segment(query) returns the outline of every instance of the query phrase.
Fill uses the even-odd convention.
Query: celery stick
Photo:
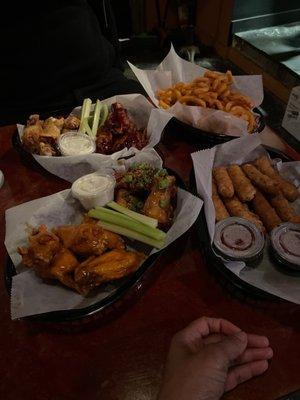
[[[79,132],[83,132],[84,134],[83,130],[84,132],[84,118],[85,112],[87,101],[89,99],[84,99],[82,106],[81,115],[80,119],[81,119],[79,130]]]
[[[87,133],[92,139],[93,137],[92,131],[88,123],[88,118],[85,118],[83,122],[84,132],[82,133]]]
[[[132,218],[140,222],[153,228],[156,228],[159,222],[155,219],[133,211],[126,208],[113,201],[110,202],[105,205]]]
[[[124,217],[121,213],[116,214],[115,212],[111,212],[107,209],[103,209],[102,207],[98,207],[97,209],[93,209],[88,212],[89,217],[100,219],[102,221],[110,223],[127,228],[159,241],[164,239],[166,235],[165,232],[155,228],[150,227],[140,222],[133,219],[129,220],[127,216]]]
[[[99,225],[105,229],[110,231],[127,237],[149,245],[151,246],[159,249],[163,247],[165,243],[164,240],[160,240],[160,241],[153,239],[139,233],[123,227],[109,223],[103,222],[104,221],[99,221]]]
[[[108,116],[108,106],[105,104],[104,103],[101,109],[100,115],[99,126],[100,127],[104,124]]]
[[[94,111],[94,115],[92,127],[92,132],[94,139],[96,136],[99,123],[100,113],[102,108],[102,104],[101,104],[100,100],[97,100]]]

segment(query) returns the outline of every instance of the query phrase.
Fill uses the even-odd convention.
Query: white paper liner
[[[128,61],[130,67],[154,104],[158,107],[158,100],[156,96],[157,89],[165,89],[181,81],[187,83],[204,74],[208,70],[193,63],[187,61],[178,56],[172,45],[170,51],[161,63],[156,70],[143,70],[136,67]],[[170,113],[180,120],[204,131],[235,136],[248,135],[246,122],[226,112],[197,106],[190,106],[178,103],[163,112]],[[245,75],[243,76],[235,76],[232,89],[250,97],[256,107],[262,103],[263,97],[262,75]]]
[[[99,301],[109,295],[122,284],[121,280],[102,286],[90,297],[85,297],[59,284],[51,285],[45,283],[35,275],[33,271],[21,266],[21,258],[17,251],[17,246],[27,246],[28,226],[37,226],[44,224],[50,229],[61,225],[79,223],[84,211],[77,200],[73,198],[69,189],[22,204],[6,211],[6,229],[5,246],[18,272],[12,281],[11,304],[11,315],[12,319],[53,311],[84,308]],[[203,204],[202,200],[184,190],[178,189],[177,206],[173,224],[167,233],[166,246],[178,238],[190,228],[197,218]],[[144,153],[140,152],[131,159],[125,161],[126,167],[133,162],[146,161],[157,167],[162,166],[162,161],[156,152],[152,149]],[[140,249],[141,244],[131,240],[132,249]],[[149,254],[159,251],[146,246]],[[125,168],[122,164],[117,168]]]
[[[263,155],[268,155],[261,142],[259,135],[253,135],[233,140],[224,144],[218,145],[210,149],[196,152],[191,154],[193,162],[198,195],[204,199],[204,210],[211,242],[213,241],[215,226],[215,211],[211,196],[212,167],[217,166],[227,166],[233,163],[241,164],[247,162],[252,161]],[[255,268],[246,267],[243,262],[224,262],[224,268],[227,268],[244,281],[271,294],[295,303],[300,305],[300,277],[289,276],[278,271],[266,256],[264,262]],[[276,165],[283,177],[287,178],[297,186],[300,195],[300,162],[286,162],[276,159]],[[299,214],[300,212],[300,197],[292,205]],[[267,251],[268,244],[264,250]]]
[[[132,146],[130,149],[124,148],[123,150],[116,152],[111,155],[107,155],[96,153],[86,155],[70,156],[60,156],[56,157],[48,156],[32,155],[37,162],[44,168],[51,173],[72,183],[77,179],[82,176],[96,171],[102,167],[111,163],[111,160],[117,160],[121,158],[128,157],[140,151]],[[171,117],[167,118],[162,115],[145,97],[139,94],[128,94],[115,96],[101,101],[109,106],[115,102],[120,102],[126,109],[138,128],[143,128],[147,127],[147,133],[149,141],[146,147],[142,150],[152,148],[159,143],[163,130]],[[77,107],[70,113],[80,117],[81,112],[81,107]],[[17,125],[20,138],[22,138],[24,127],[23,125]]]

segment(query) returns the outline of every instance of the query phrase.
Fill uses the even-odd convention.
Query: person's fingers
[[[269,347],[266,347],[262,348],[247,348],[238,358],[234,360],[233,365],[238,365],[260,360],[267,360],[272,358],[273,356],[273,350]]]
[[[173,339],[173,342],[183,344],[188,346],[191,351],[196,352],[200,349],[203,345],[202,339],[206,337],[211,334],[217,334],[232,335],[241,331],[241,329],[237,327],[229,321],[223,319],[215,318],[203,317],[196,320],[191,323],[184,329],[176,334]]]
[[[242,355],[247,347],[247,334],[244,332],[239,332],[233,335],[227,336],[221,341],[213,346],[216,346],[221,354],[223,355],[224,365],[228,368],[234,361],[236,359],[241,355]]]
[[[230,369],[228,374],[225,386],[225,392],[233,389],[239,384],[248,380],[265,372],[268,368],[268,363],[265,359],[260,361],[256,361],[234,367]]]
[[[248,347],[259,348],[268,347],[269,345],[269,341],[267,337],[254,334],[247,334],[248,338]]]

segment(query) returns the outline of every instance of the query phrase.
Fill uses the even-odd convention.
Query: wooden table
[[[95,399],[108,400],[142,400],[155,399],[159,388],[164,361],[172,335],[194,319],[203,315],[227,318],[246,331],[267,335],[274,350],[274,358],[267,373],[260,377],[240,386],[226,395],[226,399],[272,400],[300,388],[299,362],[300,358],[300,307],[290,304],[268,305],[263,302],[251,304],[247,301],[240,301],[223,288],[211,273],[201,256],[195,232],[193,228],[184,238],[179,239],[159,260],[153,271],[151,281],[134,300],[109,317],[84,326],[70,326],[67,330],[55,326],[38,324],[23,320],[10,321],[9,298],[5,288],[2,273],[0,289],[0,398],[4,400],[67,400]],[[11,137],[16,127],[0,128],[0,167],[5,177],[5,183],[0,192],[1,227],[0,234],[3,243],[5,232],[4,210],[15,205],[56,192],[68,187],[68,183],[48,174],[28,168],[21,163],[19,156],[11,145]],[[189,154],[196,149],[190,144],[177,141],[170,146],[160,145],[159,151],[163,154],[166,166],[176,170],[187,183],[192,163]],[[263,135],[264,142],[283,151],[298,159],[299,155],[289,148],[270,130],[266,129]],[[2,243],[0,249],[2,269],[5,265],[6,251]]]

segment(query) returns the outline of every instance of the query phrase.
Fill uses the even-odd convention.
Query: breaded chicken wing
[[[29,248],[18,248],[18,252],[22,257],[22,261],[25,266],[29,268],[33,268],[38,275],[43,278],[51,278],[51,274],[49,270],[49,267],[53,260],[55,256],[61,249],[61,245],[58,237],[53,233],[48,231],[44,225],[42,225],[36,230],[32,234],[29,238]]]

